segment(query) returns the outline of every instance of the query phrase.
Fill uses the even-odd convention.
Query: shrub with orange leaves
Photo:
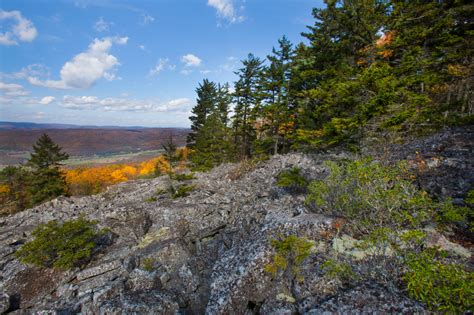
[[[168,161],[162,156],[158,156],[158,157],[140,163],[139,168],[139,175],[143,177],[147,177],[166,173],[170,171],[170,165]]]
[[[171,172],[172,171],[169,163],[164,156],[159,156],[137,164],[122,164],[106,165],[102,166],[71,169],[65,171],[67,184],[71,195],[87,195],[99,193],[104,190],[108,186],[140,177],[151,177]],[[180,148],[175,152],[180,159],[178,168],[180,170],[187,168],[187,161],[190,151],[188,148]]]

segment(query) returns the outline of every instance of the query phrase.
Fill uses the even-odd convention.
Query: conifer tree
[[[175,165],[178,160],[178,158],[176,154],[177,146],[174,141],[173,138],[172,134],[169,134],[169,136],[167,140],[162,146],[164,153],[163,155],[168,162],[170,166],[170,172],[172,172]]]
[[[211,112],[215,106],[216,102],[217,94],[217,88],[215,83],[204,78],[203,82],[196,88],[197,97],[198,96],[196,105],[193,107],[192,112],[193,115],[189,118],[191,121],[191,131],[187,137],[187,147],[193,148],[195,145],[197,135],[204,124],[208,116]]]
[[[263,61],[251,54],[249,54],[246,60],[242,61],[243,67],[236,72],[239,78],[235,85],[235,91],[234,95],[235,101],[235,113],[233,121],[234,140],[234,144],[237,149],[237,154],[242,157],[252,157],[252,149],[256,135],[255,125],[256,119],[256,111],[258,110],[262,96],[260,88],[261,84],[262,65]]]
[[[226,83],[222,85],[218,84],[217,88],[216,109],[215,109],[218,114],[218,116],[223,125],[226,126],[228,125],[229,115],[230,106],[232,102],[232,96],[230,92],[229,91],[229,85],[230,84]]]
[[[41,136],[33,147],[33,151],[26,165],[32,168],[31,182],[29,188],[29,192],[31,195],[32,203],[35,204],[48,200],[67,193],[67,187],[65,179],[61,170],[60,169],[61,164],[60,162],[68,159],[69,157],[67,153],[62,152],[62,148],[53,142],[51,138],[46,133]]]
[[[278,40],[279,49],[272,48],[272,54],[266,57],[271,63],[263,69],[262,82],[262,92],[263,104],[259,119],[261,123],[262,136],[259,140],[260,146],[263,151],[269,153],[277,154],[280,149],[285,149],[287,140],[293,124],[293,116],[290,110],[289,85],[291,60],[293,56],[293,50],[291,42],[284,36]]]
[[[190,156],[196,170],[205,171],[224,162],[229,162],[232,158],[232,148],[230,136],[230,130],[223,122],[219,111],[215,110],[208,118],[198,134],[196,140],[195,152]]]

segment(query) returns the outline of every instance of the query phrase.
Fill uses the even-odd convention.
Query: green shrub
[[[184,181],[191,180],[195,179],[194,174],[192,173],[188,174],[172,174],[170,178],[178,181]]]
[[[156,260],[154,258],[150,257],[147,257],[143,259],[140,265],[141,265],[141,268],[146,271],[151,272],[155,269]]]
[[[307,188],[308,184],[308,180],[301,174],[301,169],[297,167],[293,167],[292,169],[286,170],[279,173],[277,177],[277,186],[283,188],[287,189],[293,192],[305,192]]]
[[[158,199],[154,196],[148,198],[146,198],[145,201],[146,202],[153,203],[151,202],[156,202],[157,200]]]
[[[450,223],[454,224],[459,223],[463,223],[467,221],[467,217],[469,212],[469,207],[462,207],[456,206],[452,203],[450,199],[447,200],[440,203],[439,210],[437,217],[438,221],[445,223]]]
[[[308,188],[309,192],[306,201],[307,205],[315,212],[322,212],[344,217],[352,220],[353,226],[362,232],[368,232],[378,227],[397,227],[408,226],[415,227],[428,220],[432,215],[432,210],[435,205],[426,193],[417,189],[412,182],[404,178],[404,165],[400,164],[393,166],[385,166],[370,159],[363,159],[354,161],[341,163],[331,162],[325,162],[331,173],[323,180],[318,180],[311,182]]]
[[[406,263],[408,270],[403,277],[408,293],[411,297],[424,303],[431,309],[451,313],[463,313],[471,310],[474,306],[474,272],[465,272],[460,265],[452,264],[444,264],[437,260],[438,252],[433,249],[428,249],[421,253],[408,255]]]
[[[276,276],[278,272],[283,272],[291,277],[301,281],[302,279],[299,273],[299,268],[304,260],[310,255],[313,244],[314,243],[302,237],[301,238],[294,235],[291,235],[280,240],[276,239],[271,240],[270,243],[276,252],[273,257],[272,262],[265,266],[265,271],[270,273],[274,276]]]
[[[171,189],[171,195],[173,199],[175,199],[187,196],[189,195],[189,193],[195,189],[195,185],[182,184],[175,188],[174,186],[171,186],[170,191]]]
[[[469,204],[474,205],[474,189],[473,189],[471,190],[467,193],[466,199],[465,197],[465,202]]]
[[[321,268],[326,275],[331,278],[336,278],[343,282],[348,282],[356,279],[356,275],[352,269],[351,265],[347,263],[331,259],[324,262],[321,266]]]
[[[65,270],[74,267],[79,267],[89,262],[100,238],[108,231],[104,230],[98,230],[94,221],[89,221],[81,217],[76,220],[67,221],[63,223],[59,223],[56,221],[51,221],[46,224],[39,225],[32,233],[35,238],[31,241],[24,244],[15,254],[23,263],[28,263],[44,267],[52,267]]]

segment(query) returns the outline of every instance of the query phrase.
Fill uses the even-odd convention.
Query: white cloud
[[[2,91],[2,93],[6,98],[15,97],[25,96],[29,94],[29,92],[24,89],[22,85],[16,84],[11,84],[0,82],[0,91]]]
[[[47,105],[54,101],[55,99],[55,97],[51,96],[46,96],[42,98],[39,101],[40,104],[43,105]]]
[[[194,72],[193,71],[193,70],[184,69],[180,71],[180,73],[187,76],[188,75]]]
[[[141,20],[142,18],[141,23],[142,25],[146,25],[151,23],[155,21],[155,18],[150,15],[146,13],[144,13],[143,15],[142,13]]]
[[[235,23],[240,22],[244,20],[244,16],[239,16],[235,7],[233,0],[208,0],[208,5],[216,9],[217,13],[219,17],[225,19],[231,23]]]
[[[210,73],[214,71],[208,70],[201,70],[200,73],[205,75]]]
[[[95,96],[73,96],[65,95],[60,103],[63,107],[76,110],[90,110],[113,111],[145,112],[169,112],[188,111],[189,109],[190,100],[186,98],[181,98],[162,103],[156,100],[146,100],[123,98],[99,98]]]
[[[94,84],[99,79],[104,78],[107,80],[112,80],[116,78],[113,72],[116,66],[120,64],[117,58],[108,53],[113,44],[126,44],[129,37],[115,37],[113,38],[107,37],[102,39],[95,39],[89,46],[88,50],[75,56],[73,59],[65,63],[60,71],[60,80],[42,80],[34,76],[29,76],[28,81],[33,85],[51,88],[61,89],[82,88],[80,89],[88,88]]]
[[[145,45],[142,44],[138,46],[140,50],[145,51],[143,52],[148,52],[148,53],[151,51],[147,49]]]
[[[114,43],[120,44],[122,45],[127,44],[129,38],[127,37],[116,37],[112,39],[116,42]]]
[[[164,105],[167,111],[170,111],[182,109],[185,105],[189,105],[190,101],[188,98],[178,98],[180,99],[175,99],[168,102]]]
[[[110,28],[113,24],[113,22],[109,22],[103,19],[103,17],[100,17],[98,21],[94,24],[94,29],[98,32],[105,32],[110,30]]]
[[[157,75],[164,70],[169,62],[169,59],[167,58],[160,58],[154,67],[149,71],[149,75],[151,76],[155,76]]]
[[[0,33],[0,44],[7,45],[17,45],[18,41],[29,42],[33,41],[37,35],[37,31],[32,22],[22,16],[20,11],[6,11],[0,10],[0,21],[5,20],[11,19],[15,21],[11,29]]]
[[[185,63],[185,66],[198,66],[201,64],[202,60],[198,57],[192,54],[186,54],[188,55],[184,55],[181,59],[182,62]]]

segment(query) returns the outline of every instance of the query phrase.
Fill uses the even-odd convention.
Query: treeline
[[[8,166],[0,171],[0,216],[15,213],[53,199],[59,196],[79,196],[90,195],[102,192],[109,186],[130,180],[142,178],[150,178],[167,174],[179,173],[187,170],[187,165],[189,150],[185,147],[177,148],[172,139],[163,145],[164,154],[140,163],[126,164],[117,164],[89,167],[65,168],[62,162],[68,159],[68,154],[63,151],[47,134],[43,134],[33,147],[33,151],[26,165]]]
[[[191,158],[197,169],[208,169],[220,163],[261,155],[283,153],[292,150],[323,148],[342,144],[357,151],[362,139],[377,138],[382,132],[397,137],[429,133],[443,126],[472,123],[473,105],[472,99],[474,31],[473,26],[474,6],[467,1],[326,1],[326,8],[312,10],[315,21],[302,36],[307,39],[308,44],[301,43],[295,46],[285,36],[264,60],[249,54],[236,74],[239,79],[231,86],[217,84],[206,79],[197,87],[197,103],[191,112],[192,131],[187,140],[187,145],[195,151]]]

